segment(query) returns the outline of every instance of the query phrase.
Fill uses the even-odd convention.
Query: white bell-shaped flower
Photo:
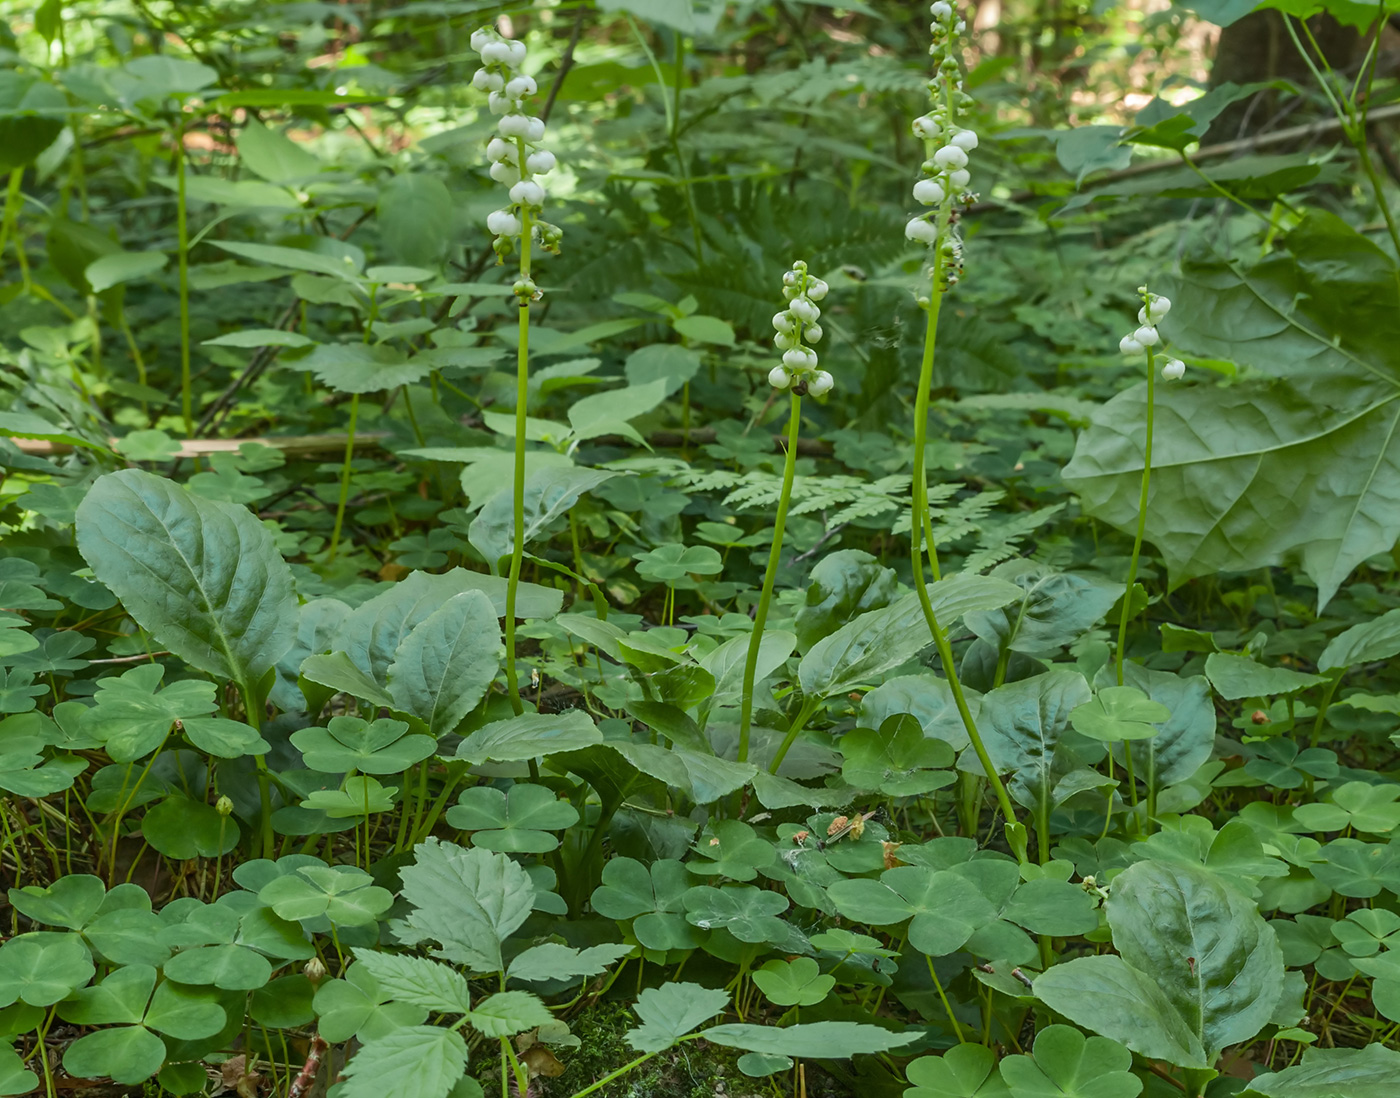
[[[512,201],[527,207],[537,207],[542,206],[546,196],[544,188],[538,183],[532,180],[526,179],[519,182],[512,186],[509,193]]]
[[[777,348],[785,351],[798,345],[798,341],[794,332],[783,332],[779,331],[774,338],[774,343]]]
[[[783,359],[783,364],[791,370],[813,369],[818,361],[816,353],[808,348],[798,345],[784,352]]]
[[[914,135],[923,140],[931,140],[938,136],[940,128],[938,121],[931,116],[926,115],[913,119],[912,130]]]
[[[536,120],[520,113],[511,113],[502,117],[496,126],[501,137],[510,138],[527,138],[532,128],[529,124]]]
[[[1143,345],[1135,339],[1133,335],[1129,335],[1123,337],[1120,341],[1119,347],[1121,352],[1126,355],[1139,354],[1145,349]]]
[[[937,227],[928,220],[921,218],[915,218],[906,225],[905,236],[912,241],[927,244],[932,244],[936,242],[938,235]]]
[[[474,73],[472,81],[473,87],[480,91],[487,92],[497,92],[502,90],[505,84],[504,78],[500,74],[492,72],[485,68],[480,68]]]
[[[979,143],[978,135],[970,129],[960,129],[950,138],[950,144],[969,152],[975,150]]]
[[[966,169],[960,169],[949,172],[948,178],[950,185],[956,189],[960,190],[965,188],[970,184],[971,178],[970,172]]]
[[[472,33],[470,40],[470,46],[473,51],[480,53],[487,43],[494,41],[497,36],[495,31],[490,28],[480,28]]]
[[[505,40],[504,44],[507,48],[507,63],[513,68],[518,68],[526,61],[527,49],[525,43],[515,40]]]
[[[547,174],[555,168],[557,163],[555,154],[547,150],[537,150],[529,155],[526,160],[526,169],[535,174]]]
[[[955,145],[946,145],[935,152],[933,159],[940,168],[947,169],[960,169],[966,167],[969,159],[965,150]]]
[[[522,228],[521,220],[509,210],[495,210],[487,216],[487,228],[494,234],[500,236],[512,236],[520,233]]]
[[[530,116],[527,120],[528,124],[525,136],[527,141],[531,144],[535,144],[541,141],[544,137],[546,128],[545,123],[542,119]]]
[[[805,326],[803,336],[809,343],[816,343],[820,342],[823,336],[824,332],[820,325],[815,323]]]
[[[808,392],[815,397],[820,397],[831,391],[834,385],[834,378],[828,371],[818,370],[808,384]]]
[[[1172,381],[1180,379],[1185,374],[1185,365],[1180,359],[1171,359],[1162,367],[1161,374],[1165,380]]]
[[[788,311],[784,311],[775,314],[772,319],[772,323],[775,330],[781,333],[790,334],[795,330],[795,324],[793,316]]]
[[[804,323],[814,323],[820,318],[820,309],[806,297],[798,297],[792,301],[790,308],[792,315]]]
[[[1155,346],[1160,340],[1160,336],[1156,328],[1148,325],[1144,325],[1136,330],[1133,334],[1133,338],[1144,347],[1148,347]]]
[[[517,99],[536,94],[537,86],[534,78],[524,75],[519,75],[512,78],[505,86],[505,93],[511,97]]]
[[[489,64],[510,64],[510,59],[512,55],[510,44],[503,40],[498,39],[484,43],[478,51],[483,61]]]
[[[510,188],[521,180],[521,174],[519,168],[512,162],[500,161],[492,164],[489,170],[489,174],[493,180]]]
[[[777,365],[772,368],[768,375],[768,381],[774,387],[781,390],[786,389],[791,385],[792,378],[788,370],[781,365]]]
[[[825,281],[814,277],[809,277],[806,288],[806,296],[813,301],[821,301],[826,297],[829,291],[829,286]]]
[[[487,143],[487,158],[493,162],[505,161],[514,164],[518,159],[518,148],[514,143],[506,141],[498,137],[494,137]]]
[[[922,204],[930,206],[942,203],[946,196],[946,191],[942,183],[935,179],[929,178],[922,178],[915,183],[913,190],[913,197]]]

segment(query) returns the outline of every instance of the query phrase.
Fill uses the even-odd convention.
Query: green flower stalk
[[[955,207],[975,200],[970,190],[969,154],[979,146],[976,132],[958,125],[956,119],[972,102],[962,88],[957,40],[967,27],[949,0],[937,0],[930,6],[932,42],[929,52],[935,60],[936,75],[928,84],[933,103],[930,111],[912,122],[913,135],[925,141],[930,154],[913,189],[914,200],[931,209],[908,222],[906,238],[933,247],[933,262],[927,270],[930,294],[922,303],[929,317],[915,405],[911,531],[911,562],[915,589],[955,704],[975,752],[1005,818],[1007,840],[1021,863],[1026,861],[1027,831],[1017,820],[1009,794],[989,756],[958,677],[955,658],[948,636],[938,621],[925,583],[924,532],[929,530],[928,565],[936,581],[941,575],[930,522],[925,461],[929,400],[942,296],[962,277],[962,245],[956,229]]]
[[[540,147],[545,135],[545,121],[530,114],[526,102],[538,89],[535,80],[521,71],[528,54],[524,43],[503,38],[493,27],[484,27],[471,35],[471,47],[479,53],[484,66],[473,75],[473,87],[489,93],[489,110],[500,117],[496,135],[487,146],[491,177],[509,188],[510,204],[487,215],[487,227],[494,237],[493,249],[502,263],[518,244],[520,256],[519,277],[512,286],[519,308],[514,479],[514,523],[505,615],[506,674],[511,705],[517,714],[522,713],[516,662],[516,605],[523,555],[524,533],[524,501],[529,345],[529,304],[542,296],[532,278],[532,244],[557,254],[563,231],[540,217],[546,193],[536,177],[547,174],[557,165],[554,154]]]
[[[827,296],[827,283],[810,275],[805,262],[798,260],[784,276],[784,295],[789,303],[787,308],[774,316],[775,344],[783,353],[782,362],[771,369],[767,379],[777,390],[790,390],[790,411],[783,479],[772,544],[750,640],[742,683],[738,761],[748,760],[756,669],[781,554],[786,520],[791,500],[803,394],[821,397],[830,391],[834,383],[831,373],[818,369],[817,353],[808,345],[819,341],[823,333],[818,321],[822,313],[816,303]],[[800,727],[800,720],[789,734],[772,765],[774,773]]]

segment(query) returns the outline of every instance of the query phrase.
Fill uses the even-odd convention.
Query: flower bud
[[[950,138],[950,144],[969,152],[975,150],[979,143],[978,135],[970,129],[960,129]]]
[[[792,301],[789,310],[793,316],[805,323],[815,323],[820,317],[820,309],[806,297],[799,296]]]
[[[949,169],[960,169],[966,167],[968,161],[967,152],[955,145],[946,145],[935,152],[933,159],[940,168]]]
[[[546,150],[539,150],[530,154],[526,160],[526,168],[531,172],[537,174],[547,174],[555,168],[557,163],[555,154]]]
[[[785,287],[797,287],[800,277],[798,273],[794,271],[789,271],[784,273],[783,278],[783,283]]]
[[[546,196],[543,186],[532,180],[522,180],[510,188],[510,196],[512,201],[525,206],[536,207],[542,206]]]
[[[318,985],[326,979],[328,972],[326,965],[319,957],[314,957],[306,963],[303,969],[304,974],[313,986]]]
[[[522,223],[510,210],[503,210],[492,211],[487,218],[487,226],[489,231],[498,236],[513,236],[521,233]]]
[[[966,188],[970,183],[971,178],[970,173],[967,169],[959,169],[949,173],[948,179],[951,186],[960,190]]]
[[[508,96],[517,99],[536,94],[537,86],[534,78],[524,75],[520,75],[511,79],[505,86],[505,92]]]
[[[502,40],[487,41],[478,51],[483,61],[488,64],[508,64],[511,56],[511,51],[508,43]]]
[[[223,795],[218,798],[215,807],[218,815],[225,818],[233,814],[234,806],[233,802],[227,795]]]
[[[800,344],[796,337],[792,332],[783,332],[779,331],[774,338],[774,345],[780,350],[787,350]]]
[[[1175,359],[1170,359],[1163,367],[1161,372],[1162,376],[1165,380],[1172,381],[1180,379],[1184,375],[1185,369],[1185,365],[1181,360]]]
[[[1133,335],[1129,335],[1122,338],[1119,345],[1120,351],[1126,355],[1130,355],[1140,353],[1144,350],[1144,346],[1135,339]]]
[[[778,389],[785,389],[790,386],[792,379],[788,371],[783,366],[779,365],[773,367],[770,371],[768,378],[771,385]]]
[[[528,138],[532,128],[530,123],[538,121],[523,114],[511,113],[501,118],[497,126],[499,134],[505,138]]]
[[[773,328],[780,333],[790,334],[796,329],[792,315],[788,312],[784,311],[775,314],[772,319]]]
[[[821,341],[824,332],[820,325],[814,323],[806,326],[803,335],[807,342],[815,344]]]
[[[834,385],[834,378],[829,372],[818,370],[807,386],[809,394],[816,397],[821,397],[830,391]]]
[[[814,277],[809,277],[806,289],[806,295],[810,301],[818,301],[823,300],[829,291],[829,286],[825,281]]]
[[[493,92],[500,91],[504,85],[503,77],[484,68],[480,68],[474,73],[472,81],[473,87],[480,91]]]
[[[923,178],[916,182],[913,189],[914,199],[924,205],[938,205],[946,198],[946,192],[944,186],[935,179]]]
[[[1136,330],[1133,334],[1133,338],[1144,347],[1150,347],[1156,345],[1160,340],[1160,336],[1155,327],[1144,325]]]
[[[808,348],[798,345],[786,351],[783,356],[783,365],[792,370],[810,369],[816,366],[818,360],[816,354]]]
[[[926,244],[932,244],[937,240],[938,232],[937,227],[929,221],[922,218],[915,218],[906,225],[906,236],[909,240]]]

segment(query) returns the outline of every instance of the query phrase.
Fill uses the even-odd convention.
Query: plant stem
[[[738,761],[743,762],[748,758],[756,670],[765,626],[777,573],[779,569],[786,522],[794,480],[797,445],[800,426],[801,396],[794,390],[790,396],[790,414],[782,485],[771,548],[748,649],[742,683]]]
[[[940,286],[942,259],[938,252],[931,281],[926,337],[915,405],[913,472],[913,511],[911,517],[911,562],[915,589],[956,706],[972,745],[1007,822],[1009,839],[1020,827],[1010,797],[988,754],[962,689],[951,644],[939,623],[924,581],[924,556],[921,539],[929,519],[925,456],[929,402],[940,308],[943,292]],[[1011,840],[1019,861],[1024,865],[1027,859],[1022,830],[1019,841]],[[930,542],[929,551],[931,558],[937,548]]]
[[[514,501],[512,552],[507,591],[505,621],[506,672],[510,702],[516,715],[523,714],[524,708],[519,692],[516,658],[516,601],[523,555],[524,535],[524,503],[528,386],[528,369],[529,299],[526,295],[519,302],[519,329],[517,363],[517,400],[515,434]],[[520,279],[530,279],[532,223],[529,208],[522,208]],[[521,141],[520,162],[524,164],[525,154]]]
[[[1138,521],[1122,605],[1115,658],[1116,682],[1121,687],[1124,682],[1124,662],[1127,627],[1130,620],[1133,591],[1144,537],[1148,504],[1154,428],[1155,374],[1154,352],[1149,346],[1146,350],[1147,356],[1147,400],[1144,466],[1141,479]]]
[[[338,503],[334,525],[327,553],[327,562],[333,561],[336,555],[349,493],[349,486],[357,423],[359,402],[359,393],[354,393],[351,400],[350,415]]]
[[[185,149],[183,141],[184,117],[182,112],[176,129],[177,221],[177,243],[180,337],[181,383],[181,402],[186,437],[194,437],[192,409],[190,328],[188,265],[189,244],[187,218]]]
[[[820,699],[812,698],[805,698],[802,704],[797,717],[795,718],[771,763],[769,769],[771,773],[776,775],[786,755],[797,736],[820,704]]]

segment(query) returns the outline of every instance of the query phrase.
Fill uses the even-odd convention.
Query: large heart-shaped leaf
[[[1336,216],[1313,210],[1285,239],[1283,248],[1247,269],[1224,260],[1186,264],[1166,330],[1177,350],[1250,367],[1266,377],[1231,385],[1158,389],[1147,537],[1164,557],[1174,585],[1194,576],[1296,562],[1317,585],[1319,605],[1325,605],[1354,567],[1374,554],[1390,551],[1400,533],[1400,388],[1393,351],[1400,339],[1400,288],[1395,261]],[[1102,406],[1063,473],[1090,514],[1130,533],[1137,524],[1147,386],[1137,385]]]
[[[246,508],[197,497],[174,483],[141,470],[129,469],[99,477],[77,510],[77,546],[98,578],[120,598],[128,612],[164,646],[202,671],[252,686],[293,643],[297,619],[291,572],[274,545],[271,532]]]

